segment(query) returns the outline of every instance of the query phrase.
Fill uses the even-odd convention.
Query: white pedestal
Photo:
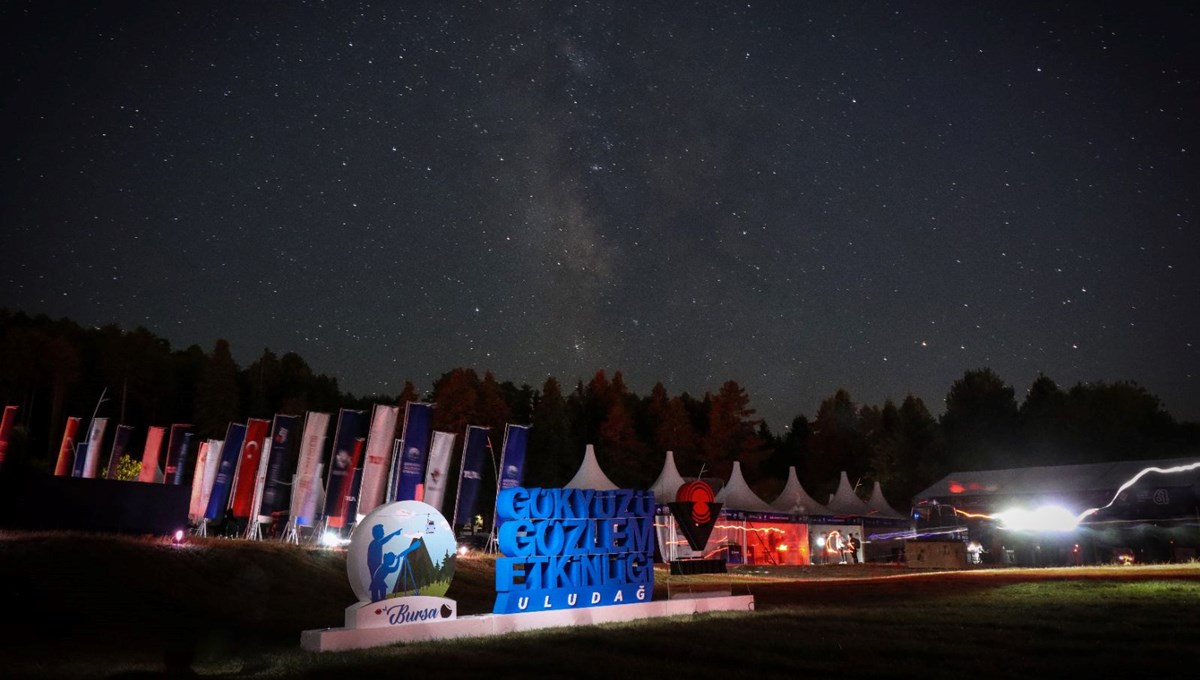
[[[630,621],[645,618],[686,615],[711,611],[754,611],[754,597],[745,596],[702,597],[585,608],[514,614],[488,614],[373,628],[332,628],[302,631],[301,648],[311,651],[339,651],[418,641],[487,636],[519,631]]]

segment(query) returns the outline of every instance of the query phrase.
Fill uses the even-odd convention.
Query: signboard
[[[496,599],[493,612],[499,614],[568,609],[646,602],[652,600],[655,502],[653,492],[640,490],[547,489],[515,487],[499,492],[496,511],[501,522],[497,542],[504,556],[496,560]]]
[[[424,502],[408,500],[380,506],[364,517],[352,533],[347,554],[347,573],[352,589],[361,602],[347,609],[347,628],[383,627],[456,618],[456,602],[443,597],[448,589],[455,570],[457,545],[452,529],[440,512]]]

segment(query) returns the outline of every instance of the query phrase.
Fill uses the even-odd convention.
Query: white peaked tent
[[[828,509],[814,500],[803,488],[798,479],[794,465],[789,470],[789,478],[782,492],[771,504],[771,508],[775,511],[789,514],[804,515],[826,515],[830,514]]]
[[[585,455],[579,469],[575,475],[564,487],[574,489],[609,490],[614,490],[618,488],[607,476],[600,467],[596,458],[593,445],[587,444],[585,451]]]
[[[907,517],[901,514],[891,507],[884,497],[881,490],[880,484],[877,480],[874,485],[871,497],[866,503],[869,515],[873,517],[892,519],[906,519]]]
[[[679,473],[675,464],[672,451],[667,451],[663,467],[659,476],[649,489],[655,494],[655,502],[660,505],[675,502],[678,489],[686,482]]]
[[[839,486],[835,494],[831,496],[827,505],[829,512],[835,515],[849,515],[864,516],[870,514],[866,503],[859,498],[855,493],[849,482],[846,472],[842,470]]]
[[[723,509],[751,512],[773,512],[773,508],[753,492],[745,481],[740,468],[740,462],[735,461],[729,482],[715,495],[715,501],[724,505]]]

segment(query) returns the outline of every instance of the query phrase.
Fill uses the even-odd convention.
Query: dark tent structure
[[[948,517],[967,525],[970,539],[983,551],[984,561],[1040,566],[1062,564],[1188,561],[1200,554],[1200,456],[1196,457],[993,470],[953,472],[915,497],[916,506],[940,506],[943,512],[929,513],[946,523]],[[1067,526],[1005,523],[1009,517],[1037,517],[1048,508],[1058,508],[1058,516],[1075,519]]]

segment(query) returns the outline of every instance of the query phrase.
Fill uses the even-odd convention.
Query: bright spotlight
[[[178,529],[173,535],[173,540],[174,544],[180,544],[184,541],[185,533],[182,529]]]
[[[336,531],[326,531],[322,536],[321,543],[323,546],[332,548],[342,546],[348,543],[349,539],[342,539]]]
[[[1079,520],[1073,513],[1059,506],[1043,506],[1035,510],[1013,509],[999,513],[993,516],[1006,529],[1020,531],[1063,532],[1069,532],[1075,530]]]

